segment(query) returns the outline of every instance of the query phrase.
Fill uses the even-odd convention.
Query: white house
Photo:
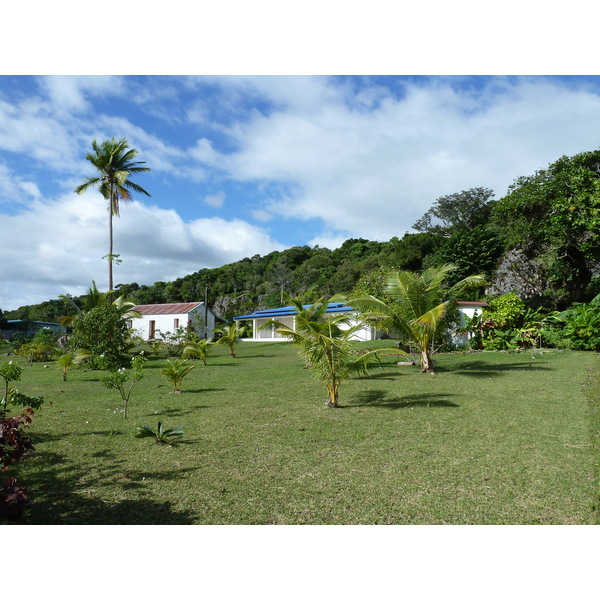
[[[141,318],[131,319],[130,324],[143,339],[150,340],[155,339],[159,333],[174,333],[176,329],[181,327],[185,329],[191,328],[202,338],[212,338],[217,316],[202,302],[187,302],[185,303],[143,305],[135,306],[133,310],[139,311]]]
[[[467,322],[467,318],[471,319],[475,316],[479,316],[481,313],[483,308],[489,306],[488,302],[466,301],[458,301],[457,306],[459,314],[459,321],[458,328],[460,329],[465,327]],[[467,346],[470,338],[473,334],[453,332],[450,336],[451,342],[457,346],[463,347]]]
[[[286,336],[276,333],[273,327],[262,329],[260,328],[273,319],[295,330],[295,316],[297,312],[294,306],[283,307],[283,308],[260,310],[248,315],[234,317],[235,321],[251,320],[253,325],[253,337],[246,339],[256,341],[286,341]],[[355,309],[341,302],[329,303],[326,314],[336,315],[347,313],[351,318],[351,326],[358,324],[359,319],[351,317],[357,313]],[[358,341],[369,341],[381,338],[381,332],[379,332],[373,327],[366,325],[353,335],[351,339]]]

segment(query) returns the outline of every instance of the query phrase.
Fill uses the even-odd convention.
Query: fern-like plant
[[[145,426],[139,427],[135,437],[142,438],[150,437],[154,439],[156,443],[164,443],[169,445],[173,445],[169,440],[170,438],[183,435],[183,426],[181,425],[168,429],[164,429],[160,420],[157,425],[157,429],[156,431],[149,426]]]

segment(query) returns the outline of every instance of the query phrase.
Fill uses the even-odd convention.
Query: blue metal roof
[[[280,308],[255,311],[254,313],[247,315],[233,317],[234,320],[241,320],[263,318],[276,318],[284,316],[292,316],[298,313],[295,306],[288,306]],[[355,310],[350,306],[342,302],[329,303],[325,313],[331,313],[350,312]],[[308,308],[312,305],[303,305],[303,308]]]

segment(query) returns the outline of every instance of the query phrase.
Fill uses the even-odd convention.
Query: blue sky
[[[94,278],[100,287],[106,286],[107,214],[104,202],[95,191],[78,197],[71,191],[92,171],[85,158],[93,139],[126,138],[152,170],[135,180],[152,194],[123,207],[115,226],[115,249],[124,262],[115,269],[116,283],[168,281],[205,267],[216,267],[245,257],[304,244],[333,248],[351,236],[383,241],[405,233],[439,196],[478,186],[491,188],[499,199],[516,177],[529,174],[562,156],[597,148],[600,119],[600,77],[511,76],[0,76],[0,255],[5,257],[0,293],[0,307],[5,310],[70,293],[82,293]]]

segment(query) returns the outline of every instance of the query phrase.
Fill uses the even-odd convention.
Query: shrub
[[[136,437],[141,438],[150,437],[154,439],[156,443],[162,443],[172,445],[168,438],[183,435],[183,426],[180,425],[170,429],[163,429],[161,421],[159,421],[157,425],[157,429],[155,432],[151,427],[147,426],[139,427]]]
[[[28,407],[18,416],[0,420],[0,470],[7,471],[10,465],[23,459],[27,451],[34,449],[30,438],[24,436],[21,428],[27,426],[31,423],[34,411]],[[25,489],[18,482],[17,478],[9,477],[3,482],[3,486],[0,492],[0,518],[4,519],[15,520],[21,517],[23,512],[30,502]]]
[[[184,378],[191,370],[195,368],[195,365],[187,365],[185,359],[180,359],[176,360],[167,360],[167,366],[160,371],[172,385],[174,393],[181,394],[181,385]]]
[[[86,349],[93,354],[88,363],[94,368],[118,369],[127,365],[126,353],[129,341],[129,332],[127,322],[123,317],[121,309],[113,304],[105,304],[96,307],[81,315],[74,323],[74,333],[71,339],[71,344],[74,349]]]

